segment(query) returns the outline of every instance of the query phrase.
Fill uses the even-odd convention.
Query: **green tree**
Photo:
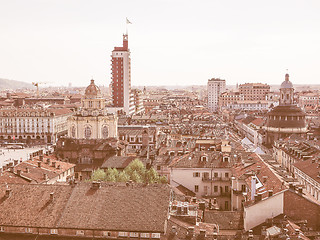
[[[130,176],[124,171],[123,171],[119,173],[117,180],[117,182],[126,182],[130,180]]]
[[[146,168],[142,162],[138,159],[135,159],[124,169],[125,173],[129,175],[129,176],[132,181],[136,181],[134,180],[138,178],[137,177],[136,175],[139,175],[139,179],[142,179],[143,181],[146,172]]]
[[[106,172],[106,176],[105,180],[111,182],[117,182],[118,177],[119,173],[117,169],[115,168],[108,168]]]
[[[131,174],[130,179],[131,180],[138,183],[142,183],[143,182],[143,178],[138,172],[134,170]]]
[[[159,180],[161,182],[159,183],[166,184],[168,183],[167,177],[166,179],[166,176],[161,176]]]
[[[149,183],[153,183],[158,182],[160,178],[157,172],[154,168],[150,168],[150,169],[146,171],[144,182]]]
[[[91,178],[92,181],[104,181],[106,178],[106,174],[102,169],[98,169],[94,171]]]

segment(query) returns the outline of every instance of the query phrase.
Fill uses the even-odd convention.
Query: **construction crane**
[[[37,88],[36,93],[37,99],[39,96],[39,84],[46,84],[46,82],[32,82],[32,85],[36,87]]]

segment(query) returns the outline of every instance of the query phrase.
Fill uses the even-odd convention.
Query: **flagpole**
[[[128,35],[128,28],[127,17],[126,20],[126,35]]]

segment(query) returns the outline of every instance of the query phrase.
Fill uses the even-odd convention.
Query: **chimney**
[[[259,164],[257,167],[257,174],[259,174],[261,170],[261,166]]]
[[[268,176],[264,176],[262,177],[263,179],[264,184],[267,180],[268,178]]]
[[[258,193],[258,201],[261,201],[262,199],[262,193]]]
[[[53,202],[54,198],[54,192],[51,192],[50,195],[50,202]]]
[[[54,167],[55,169],[56,165],[56,162],[53,161],[52,163],[52,167]]]
[[[11,189],[6,189],[5,196],[7,198],[9,198],[11,194]]]
[[[189,238],[193,238],[194,234],[194,227],[188,227],[187,232],[187,237]]]
[[[101,182],[95,181],[93,181],[92,184],[92,189],[99,189],[101,186]]]
[[[295,188],[294,186],[293,183],[289,183],[289,189],[293,190],[294,192]]]
[[[40,161],[43,161],[43,155],[40,155],[39,158]]]
[[[48,179],[48,174],[44,173],[43,176],[45,181],[49,180]]]
[[[12,174],[14,171],[14,167],[10,167],[9,170]]]
[[[27,166],[25,169],[26,174],[27,173],[29,173],[29,168]]]
[[[21,176],[21,169],[18,169],[17,171],[17,175],[20,176]]]
[[[199,238],[200,239],[202,240],[206,238],[206,230],[204,229],[200,229]]]
[[[268,190],[268,197],[274,196],[273,195],[273,190]]]
[[[50,159],[48,158],[47,157],[46,162],[49,166],[50,164]]]
[[[253,176],[252,175],[251,182],[251,199],[252,201],[255,200],[256,188],[256,178]]]
[[[38,161],[38,167],[41,168],[41,161]]]
[[[304,188],[300,187],[298,189],[298,194],[302,195],[303,193],[303,189]]]
[[[248,239],[253,239],[253,232],[254,231],[250,230],[248,232]]]
[[[177,234],[177,227],[176,226],[172,226],[170,235],[173,236]]]
[[[18,160],[14,160],[14,166],[18,164],[19,161]]]

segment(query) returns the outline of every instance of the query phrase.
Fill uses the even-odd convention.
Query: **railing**
[[[221,181],[230,181],[231,179],[232,178],[226,177],[211,177],[213,178],[206,177],[202,177],[202,181],[206,182]]]

